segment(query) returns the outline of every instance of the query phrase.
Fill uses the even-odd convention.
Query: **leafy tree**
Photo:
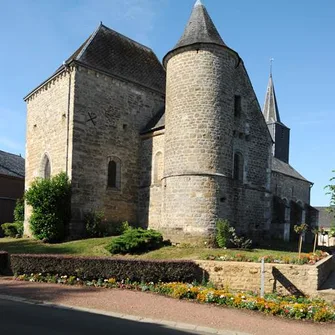
[[[26,202],[34,208],[30,220],[30,224],[34,237],[47,242],[52,242],[61,241],[65,235],[65,226],[69,223],[71,212],[70,208],[71,194],[71,185],[69,180],[65,173],[63,172],[49,179],[36,178],[25,195]]]

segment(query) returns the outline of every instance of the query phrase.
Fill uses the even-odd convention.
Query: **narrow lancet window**
[[[112,161],[109,162],[108,167],[108,187],[112,188],[116,188],[117,186],[117,166],[116,162],[112,160]]]
[[[234,158],[234,171],[233,178],[236,180],[243,182],[244,168],[244,161],[243,157],[241,153],[235,153]]]

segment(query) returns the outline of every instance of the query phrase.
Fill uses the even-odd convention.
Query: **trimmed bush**
[[[4,251],[0,251],[0,274],[5,274],[7,270],[8,266],[8,253]]]
[[[74,257],[70,256],[48,255],[34,255],[12,254],[10,258],[11,269],[15,275],[37,273],[55,275],[54,274],[72,276],[85,280],[90,280],[102,278],[114,278],[119,281],[124,280],[154,282],[162,281],[165,282],[191,282],[195,280],[201,282],[203,279],[203,271],[198,265],[191,261],[154,261],[126,259]]]
[[[49,179],[36,179],[26,193],[25,196],[27,203],[33,207],[33,212],[30,218],[30,224],[34,237],[49,242],[55,242],[63,240],[65,234],[65,230],[70,220],[70,216],[71,212],[70,208],[71,190],[71,186],[67,176],[63,172]]]
[[[5,223],[1,225],[3,231],[5,236],[10,237],[22,237],[23,233],[23,222],[21,221],[22,222],[9,223]]]
[[[106,246],[106,250],[113,254],[137,254],[161,248],[164,244],[162,234],[154,230],[147,230],[140,228],[131,228],[126,230],[123,234],[117,238],[113,239],[110,244]]]

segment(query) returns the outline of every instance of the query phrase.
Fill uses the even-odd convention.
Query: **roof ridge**
[[[92,34],[77,56],[76,55],[75,60],[80,60],[80,58],[86,50],[97,34],[100,29],[103,25],[101,21],[99,25],[96,29]]]
[[[154,53],[152,48],[149,47],[144,45],[144,44],[138,42],[134,40],[119,32],[101,23],[101,27],[102,26],[108,30],[113,32],[134,43],[152,52],[153,53]]]
[[[8,152],[1,150],[0,149],[0,153],[4,153],[10,155],[22,158],[25,159],[20,155],[22,154],[16,154]]]

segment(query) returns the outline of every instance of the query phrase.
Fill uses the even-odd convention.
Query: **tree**
[[[25,195],[26,202],[33,207],[33,211],[29,221],[34,237],[47,242],[55,242],[60,241],[64,238],[66,225],[69,223],[71,211],[70,209],[71,191],[71,185],[69,180],[65,173],[63,172],[49,179],[36,178]]]
[[[308,229],[308,225],[305,223],[301,223],[300,225],[296,225],[294,226],[294,230],[298,235],[299,233],[299,248],[298,246],[299,252],[299,260],[301,256],[302,243],[302,239],[303,235]]]

